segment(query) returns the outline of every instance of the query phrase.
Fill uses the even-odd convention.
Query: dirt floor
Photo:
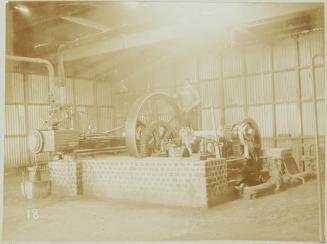
[[[50,197],[39,200],[25,200],[20,194],[19,184],[20,178],[8,175],[5,178],[4,225],[4,240],[140,240],[222,240],[226,239],[243,240],[283,240],[316,241],[318,237],[318,217],[316,180],[312,180],[305,184],[290,188],[285,191],[253,200],[238,199],[209,209],[201,209],[159,206],[157,205],[114,200],[92,199],[81,196],[72,198],[60,198]],[[38,208],[39,219],[27,218],[28,209]]]

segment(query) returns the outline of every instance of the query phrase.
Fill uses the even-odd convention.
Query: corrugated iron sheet
[[[297,76],[295,71],[290,71],[288,72],[283,72],[275,74],[274,78],[275,84],[275,95],[276,101],[280,102],[287,101],[293,101],[297,100]]]
[[[4,162],[5,168],[8,168],[17,167],[21,165],[27,164],[29,162],[28,151],[27,145],[25,137],[15,137],[13,138],[5,138],[4,143]]]
[[[220,77],[220,65],[218,53],[212,52],[214,53],[208,53],[202,54],[199,58],[199,71],[198,69],[199,75],[199,80],[205,80],[212,79],[216,79]]]
[[[65,78],[64,85],[64,87],[60,88],[55,90],[55,95],[56,101],[60,102],[61,100],[63,103],[64,104],[70,104],[70,105],[74,103],[74,98],[73,79],[69,78]]]
[[[319,128],[318,128],[320,136],[321,135],[325,135],[325,120],[326,122],[325,118],[326,116],[325,112],[326,110],[325,105],[325,101],[318,101],[317,105],[318,111],[318,124]]]
[[[244,108],[242,107],[234,107],[232,108],[226,108],[225,111],[225,118],[226,124],[231,125],[238,122],[243,119],[244,119]]]
[[[314,116],[313,103],[311,102],[304,102],[306,103],[302,103],[302,108],[303,118],[302,116],[303,124],[303,134],[306,135],[314,135],[315,127]]]
[[[244,102],[243,97],[244,83],[242,79],[240,78],[237,78],[233,79],[228,79],[223,81],[224,83],[224,97],[225,105],[242,105]]]
[[[248,102],[249,104],[264,103],[268,103],[272,102],[272,90],[271,75],[269,74],[267,75],[263,75],[251,76],[247,77],[247,96]]]
[[[50,107],[47,105],[28,105],[27,112],[28,110],[28,116],[27,114],[28,120],[28,126],[29,124],[28,132],[30,132],[36,129],[45,129],[49,126],[44,122],[49,119],[49,111]]]
[[[89,107],[80,106],[76,107],[76,109],[77,113],[76,114],[76,119],[77,123],[76,128],[81,133],[89,131],[89,130],[96,131],[97,127],[97,111],[96,107]]]
[[[299,136],[300,134],[299,115],[297,105],[296,103],[292,103],[288,104],[277,104],[276,107],[276,120],[277,134],[290,134],[293,136]]]
[[[201,116],[202,122],[202,130],[213,130],[214,128],[212,118],[212,114],[211,109],[203,109],[202,112],[202,118]],[[220,125],[221,113],[221,109],[214,109],[214,113],[215,119],[216,128],[220,128],[219,125]]]
[[[249,117],[253,118],[257,123],[259,127],[261,134],[262,137],[272,137],[273,135],[273,129],[272,131],[273,126],[272,109],[272,105],[262,105],[260,106],[249,106],[248,113],[249,113]]]
[[[98,108],[98,126],[97,131],[100,132],[106,131],[113,128],[114,126],[114,118],[113,109],[111,108]]]
[[[310,69],[306,69],[301,71],[301,89],[302,99],[312,99],[313,96],[312,91],[312,80],[311,71]],[[320,67],[315,69],[316,81],[316,86],[317,98],[324,98],[325,81],[324,76],[324,68]]]
[[[93,80],[75,79],[74,80],[75,84],[75,88],[76,104],[79,105],[94,105],[94,100],[95,102],[94,95],[94,82]]]
[[[176,84],[181,85],[190,82],[192,83],[197,82],[197,61],[195,56],[181,56],[183,57],[178,57],[176,60]]]
[[[297,66],[297,51],[296,40],[292,38],[288,38],[288,39],[281,40],[275,43],[273,48],[274,66],[274,70],[278,70],[282,69],[293,68]]]
[[[242,53],[240,49],[228,49],[223,55],[222,61],[223,67],[223,77],[241,75],[242,71]]]
[[[266,45],[262,44],[254,44],[256,45],[251,45],[246,47],[245,51],[246,59],[246,70],[248,74],[262,72],[271,70],[271,60],[270,47]]]
[[[213,106],[218,106],[220,105],[220,101],[219,94],[218,81],[208,81],[206,82],[201,82],[200,85],[200,90],[201,106],[204,107],[211,107],[213,103]]]
[[[314,31],[316,32],[311,32],[308,34],[300,37],[299,40],[300,58],[300,62],[301,66],[306,66],[311,64],[311,57],[316,54],[320,52],[324,46],[324,32],[322,31]],[[321,64],[323,63],[323,59],[319,58],[321,59],[317,59],[317,64]]]
[[[31,103],[43,104],[48,103],[49,95],[49,86],[48,77],[43,75],[40,75],[31,74],[27,75],[28,79],[27,78],[28,84],[28,94],[27,92],[28,101]]]
[[[5,84],[5,102],[8,103],[24,103],[24,78],[23,74],[19,73],[6,73],[5,78],[6,79]]]
[[[25,128],[25,115],[24,106],[22,105],[6,105],[5,108],[5,135],[23,135],[26,133]]]
[[[112,94],[111,96],[112,90],[110,85],[111,84],[107,81],[103,82],[96,82],[97,92],[96,90],[97,98],[96,96],[97,101],[97,105],[101,105],[105,106],[106,105],[110,106],[112,101],[111,102]]]

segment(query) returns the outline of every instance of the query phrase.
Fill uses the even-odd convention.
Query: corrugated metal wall
[[[246,116],[250,116],[258,122],[262,133],[264,147],[279,146],[291,146],[298,159],[303,150],[302,145],[311,143],[313,134],[313,112],[312,91],[310,75],[310,57],[320,51],[323,46],[323,31],[316,31],[297,38],[290,38],[277,41],[271,45],[261,43],[219,51],[216,47],[208,47],[206,51],[194,54],[189,53],[166,58],[156,64],[126,78],[129,88],[127,92],[119,93],[119,83],[116,88],[110,87],[110,82],[96,82],[91,80],[65,79],[65,92],[59,92],[55,95],[58,99],[60,93],[64,103],[71,105],[75,112],[71,123],[67,123],[68,128],[73,124],[81,132],[91,129],[99,131],[107,130],[115,126],[119,126],[124,123],[128,109],[135,99],[147,91],[162,91],[172,94],[185,83],[191,83],[199,92],[201,96],[201,103],[197,119],[201,129],[212,129],[211,108],[213,104],[217,127],[222,122],[229,124],[235,123]],[[26,136],[33,128],[45,128],[43,121],[47,119],[48,113],[48,93],[49,87],[47,77],[41,75],[17,73],[6,73],[6,112],[5,161],[6,167],[17,166],[24,163],[31,158],[26,147]],[[324,71],[323,60],[319,59],[316,70],[319,118],[319,130],[322,140],[325,132],[324,123]],[[158,115],[165,119],[165,112]],[[116,91],[111,97],[111,90]]]
[[[17,71],[18,72],[6,73],[5,92],[6,96],[5,99],[6,103],[5,108],[5,168],[15,167],[26,164],[34,158],[29,152],[27,145],[27,137],[30,132],[35,129],[43,129],[48,127],[44,121],[48,119],[49,107],[48,101],[49,87],[48,77],[44,75],[31,74],[27,74]],[[70,129],[72,125],[81,132],[91,129],[98,131],[105,131],[111,129],[114,125],[114,115],[112,107],[111,88],[108,82],[96,82],[92,80],[85,80],[66,78],[64,82],[65,89],[56,90],[55,97],[60,102],[60,94],[65,105],[70,105],[75,115],[63,125]]]
[[[260,127],[265,147],[280,146],[291,146],[297,159],[303,151],[302,145],[312,141],[314,127],[313,120],[312,85],[310,77],[310,66],[311,56],[319,52],[323,46],[323,31],[317,31],[295,38],[287,38],[268,45],[261,43],[218,51],[217,47],[210,47],[204,51],[193,55],[189,53],[175,57],[155,65],[150,73],[152,74],[151,91],[166,91],[172,94],[178,86],[182,86],[187,81],[192,83],[194,87],[198,89],[201,97],[200,113],[198,114],[200,123],[202,129],[212,129],[211,108],[212,104],[216,115],[216,122],[218,126],[221,119],[227,124],[232,124],[248,115],[256,120]],[[324,129],[324,71],[323,60],[320,59],[316,68],[319,120],[319,131],[323,141]],[[135,85],[134,92],[140,94],[145,91],[136,88],[143,82],[140,78]],[[122,96],[118,94],[113,107],[119,107]],[[121,123],[126,115],[126,110],[120,112]],[[133,102],[137,96],[131,98],[128,102]]]

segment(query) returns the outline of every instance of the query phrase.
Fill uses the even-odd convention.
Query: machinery
[[[240,193],[261,191],[278,185],[278,180],[272,183],[272,176],[278,167],[265,168],[262,155],[260,131],[255,121],[250,118],[246,118],[232,125],[210,131],[195,131],[183,119],[184,114],[181,110],[175,98],[160,92],[155,92],[139,97],[128,112],[125,125],[106,132],[98,133],[93,132],[81,134],[75,130],[58,128],[60,124],[67,115],[67,111],[61,107],[53,106],[49,116],[49,127],[45,130],[36,130],[29,136],[29,145],[32,152],[36,154],[46,152],[61,156],[65,154],[86,155],[92,154],[128,152],[131,156],[140,157],[160,156],[167,157],[189,157],[196,152],[200,160],[225,158],[227,162],[227,170],[228,186],[237,189]],[[114,136],[112,132],[125,128],[125,136]],[[255,187],[250,189],[245,187]]]
[[[110,153],[125,152],[126,150],[125,141],[123,137],[112,135],[114,134],[111,133],[121,128],[116,128],[107,132],[99,133],[80,133],[76,130],[72,129],[64,129],[59,127],[61,123],[70,116],[67,108],[60,106],[56,106],[52,105],[49,114],[49,120],[44,122],[48,123],[48,128],[40,130],[36,129],[29,135],[28,142],[29,147],[32,153],[36,154],[45,153],[50,153],[54,156],[62,157],[64,154],[87,155],[101,153]]]

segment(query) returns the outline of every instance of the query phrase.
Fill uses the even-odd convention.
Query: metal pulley
[[[44,144],[44,139],[42,133],[38,130],[34,130],[28,137],[28,145],[31,151],[31,152],[36,154],[41,152],[43,148]]]

